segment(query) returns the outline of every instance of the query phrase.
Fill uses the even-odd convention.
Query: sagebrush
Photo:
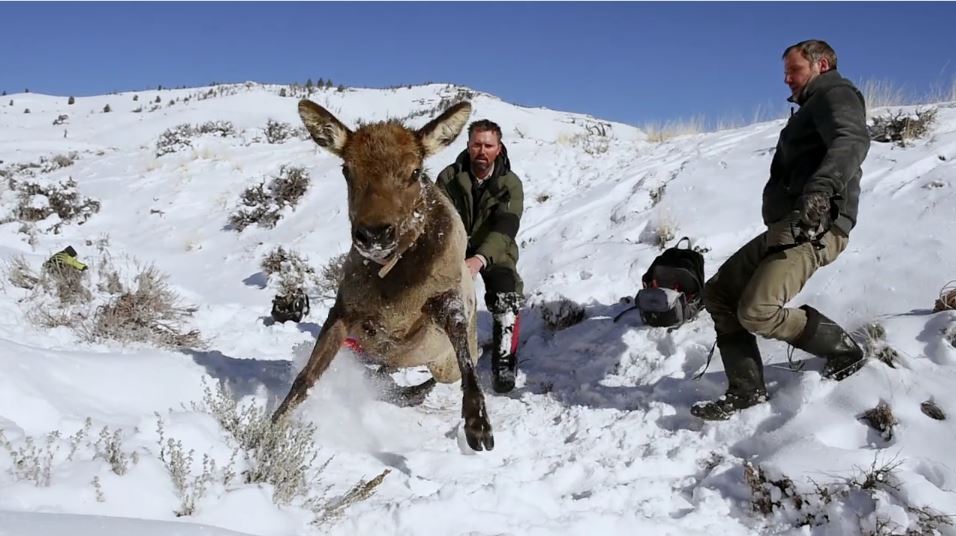
[[[310,296],[328,300],[334,300],[340,283],[344,275],[344,262],[347,254],[342,254],[331,257],[321,268],[318,274],[310,265],[307,258],[294,250],[278,246],[267,254],[261,262],[261,267],[271,283],[275,282],[277,289],[277,294],[284,296],[290,296],[301,290]]]
[[[92,216],[100,211],[101,203],[95,199],[83,196],[79,193],[76,181],[71,177],[61,181],[44,183],[21,179],[10,176],[7,180],[8,188],[15,193],[16,205],[7,211],[12,214],[7,220],[20,222],[33,229],[59,234],[63,225],[72,223],[83,224]],[[73,160],[66,156],[58,157],[51,161],[57,169],[71,165]],[[41,222],[45,222],[43,227],[37,227]]]
[[[904,147],[911,141],[924,137],[935,123],[937,111],[935,108],[922,110],[918,109],[911,114],[901,110],[874,117],[867,128],[871,139],[877,142],[896,142],[900,147]]]
[[[241,207],[230,216],[229,221],[231,228],[240,231],[253,224],[266,228],[273,228],[281,217],[281,211],[287,207],[294,208],[309,188],[311,177],[309,172],[304,167],[284,165],[280,169],[278,175],[272,178],[268,185],[264,181],[243,191],[240,197]]]
[[[88,270],[82,271],[54,263],[44,263],[42,268],[35,270],[22,256],[9,261],[5,269],[4,280],[29,292],[20,302],[28,319],[36,325],[49,328],[67,327],[86,341],[110,340],[126,343],[131,342],[144,343],[173,348],[200,347],[204,344],[198,331],[187,327],[188,319],[196,309],[181,304],[181,297],[169,287],[166,276],[153,266],[143,266],[134,259],[120,266],[105,255]]]

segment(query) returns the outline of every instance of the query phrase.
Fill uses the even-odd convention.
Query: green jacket
[[[822,192],[830,196],[836,213],[834,224],[848,234],[856,222],[860,192],[861,166],[867,154],[870,142],[866,126],[865,105],[862,93],[834,69],[818,76],[808,84],[795,101],[801,107],[791,117],[780,135],[771,166],[770,178],[763,191],[763,220],[768,225],[781,220],[799,208],[799,198],[803,193]]]
[[[523,210],[523,187],[520,179],[511,171],[506,149],[502,145],[502,151],[496,160],[493,174],[480,187],[472,177],[470,170],[470,162],[467,150],[461,153],[454,164],[448,166],[439,174],[436,183],[452,202],[461,218],[469,238],[467,256],[482,255],[488,261],[488,266],[505,264],[514,267],[518,259],[518,249],[515,238],[518,231]]]

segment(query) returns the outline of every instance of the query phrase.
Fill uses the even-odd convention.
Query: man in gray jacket
[[[860,191],[861,165],[869,149],[864,100],[860,92],[836,71],[837,59],[834,50],[823,40],[807,40],[788,47],[783,54],[786,83],[793,94],[788,100],[800,106],[780,134],[764,191],[762,213],[767,229],[733,254],[704,286],[704,304],[714,319],[717,343],[728,380],[728,391],[717,400],[696,404],[690,412],[706,420],[725,420],[737,411],[767,400],[763,369],[755,334],[788,342],[795,347],[826,359],[823,375],[838,381],[857,371],[863,364],[863,351],[840,326],[807,304],[799,308],[786,307],[817,269],[834,261],[847,246],[849,234],[856,222]]]

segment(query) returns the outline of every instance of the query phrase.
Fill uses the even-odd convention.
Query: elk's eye
[[[409,177],[410,182],[415,182],[419,180],[421,176],[422,171],[420,168],[416,168],[411,174],[410,179]]]

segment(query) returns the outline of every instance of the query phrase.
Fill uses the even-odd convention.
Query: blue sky
[[[511,103],[580,112],[634,124],[695,116],[717,119],[750,118],[758,108],[781,110],[788,92],[782,81],[781,51],[788,45],[809,37],[826,39],[837,51],[840,71],[853,80],[888,79],[916,93],[926,93],[933,84],[951,85],[956,76],[956,3],[851,2],[847,3],[603,3],[551,2],[260,3],[256,2],[166,3],[1,3],[0,8],[0,90],[79,96],[138,89],[252,80],[279,83],[325,78],[350,86],[376,87],[423,82],[451,82],[490,92]]]

